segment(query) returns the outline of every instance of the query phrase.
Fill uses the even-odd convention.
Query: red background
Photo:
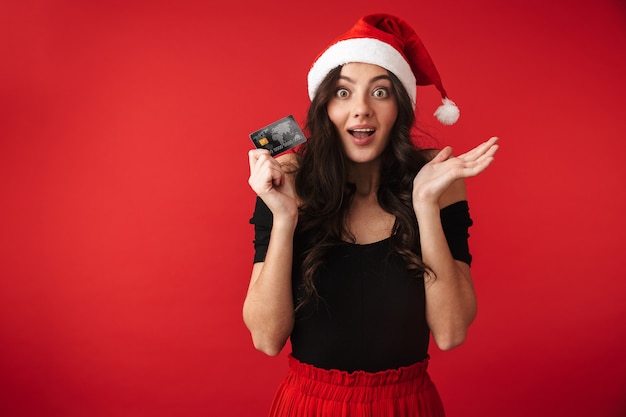
[[[421,88],[418,99],[423,119],[442,144],[450,144],[459,152],[494,134],[502,138],[495,165],[467,184],[474,224],[471,240],[480,313],[464,346],[446,353],[432,347],[431,373],[440,390],[450,417],[530,416],[624,416],[626,412],[626,364],[624,234],[625,185],[626,7],[622,1],[544,1],[458,0],[417,2],[381,1],[252,2],[157,2],[35,0],[0,4],[0,416],[265,416],[273,391],[286,370],[286,352],[272,359],[254,350],[240,315],[252,263],[252,229],[248,222],[255,198],[247,183],[248,133],[291,112],[302,123],[308,102],[304,77],[314,56],[365,12],[388,11],[402,16],[416,27],[441,73],[448,92],[461,108],[461,120],[451,128],[437,126],[430,114],[439,103],[433,87]]]

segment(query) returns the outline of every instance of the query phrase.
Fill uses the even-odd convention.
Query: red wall
[[[285,353],[273,359],[254,351],[240,315],[252,262],[250,215],[254,196],[247,184],[248,133],[291,112],[302,122],[308,102],[304,76],[314,56],[365,12],[395,12],[416,26],[442,74],[448,92],[461,108],[462,118],[453,128],[438,127],[430,115],[438,103],[434,87],[423,88],[418,99],[423,118],[440,140],[460,152],[493,134],[502,137],[496,163],[483,175],[467,182],[474,224],[471,240],[480,312],[465,345],[449,353],[432,349],[432,375],[439,387],[450,417],[533,416],[624,416],[626,412],[626,362],[624,237],[626,122],[626,7],[621,0],[504,2],[497,0],[407,2],[393,1],[235,2],[155,2],[36,0],[0,4],[0,416],[264,416],[275,388],[286,369]]]

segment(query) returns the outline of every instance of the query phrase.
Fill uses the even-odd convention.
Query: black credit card
[[[307,141],[304,134],[292,115],[287,116],[268,125],[254,132],[249,135],[256,148],[268,149],[273,157],[292,148]]]

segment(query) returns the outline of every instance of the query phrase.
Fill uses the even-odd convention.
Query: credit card
[[[254,132],[249,135],[256,148],[268,149],[273,157],[307,141],[304,134],[292,115],[288,115]]]

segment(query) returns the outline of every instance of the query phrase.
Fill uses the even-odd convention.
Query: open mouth
[[[351,135],[357,139],[364,139],[369,137],[374,134],[375,130],[376,129],[364,128],[360,128],[358,129],[348,130],[348,131]]]

